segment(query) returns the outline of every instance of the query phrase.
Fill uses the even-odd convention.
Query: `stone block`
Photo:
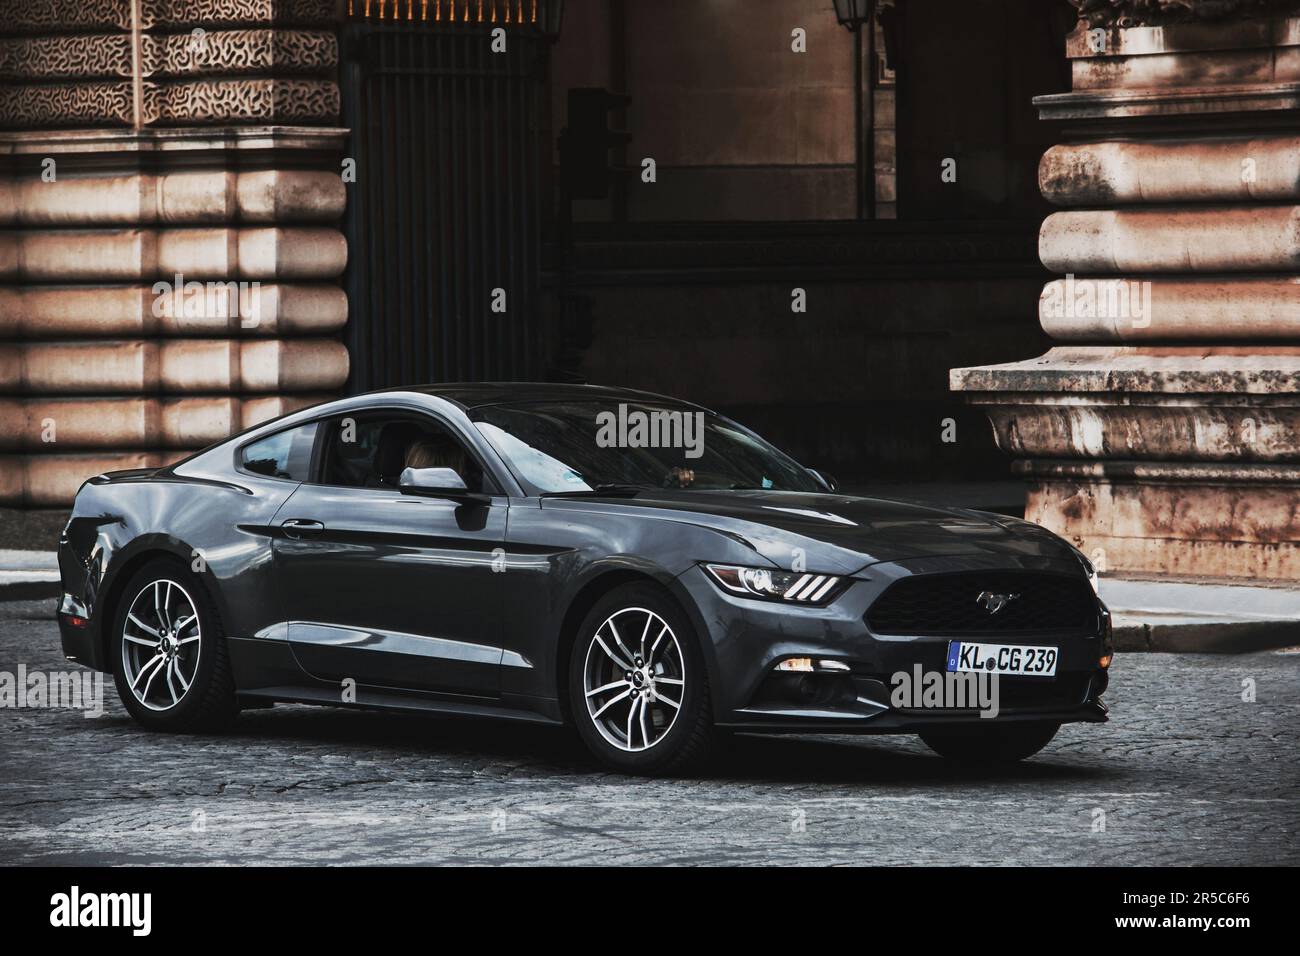
[[[1208,139],[1182,137],[1149,141],[1118,140],[1065,144],[1052,147],[1044,154],[1039,167],[1039,186],[1045,198],[1059,206],[1095,206],[1149,203],[1213,203],[1284,202],[1300,200],[1300,135],[1275,134]]]
[[[190,449],[203,447],[256,424],[330,398],[326,394],[254,397],[214,396],[172,398],[99,396],[88,398],[0,398],[0,450],[38,450],[51,453],[88,449]]]
[[[72,342],[0,343],[0,391],[42,394],[257,392],[281,391],[330,391],[341,387],[348,377],[347,349],[338,341],[311,338],[291,340],[242,341],[222,339],[105,341],[96,343]]]
[[[1300,272],[1300,205],[1241,206],[1146,208],[1059,211],[1047,217],[1040,230],[1039,253],[1044,266],[1053,272],[1084,274],[1252,272]]]

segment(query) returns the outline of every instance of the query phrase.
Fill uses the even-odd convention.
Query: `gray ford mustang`
[[[1090,564],[1074,547],[1036,525],[1000,516],[835,494],[833,481],[800,465],[742,426],[697,406],[641,392],[583,386],[470,384],[394,390],[332,401],[261,425],[166,468],[105,473],[84,483],[60,543],[62,644],[67,658],[113,674],[124,706],[145,727],[167,731],[218,730],[245,708],[286,701],[487,716],[574,727],[598,759],[629,772],[672,772],[700,762],[723,732],[917,733],[943,757],[976,762],[1023,759],[1045,746],[1063,722],[1104,722],[1111,625]]]

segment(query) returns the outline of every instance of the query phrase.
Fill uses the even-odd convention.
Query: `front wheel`
[[[711,748],[714,735],[708,678],[694,629],[674,600],[655,586],[638,584],[616,588],[595,604],[580,628],[570,656],[568,681],[570,712],[584,743],[604,763],[624,772],[652,774],[668,773],[700,764]]]
[[[952,761],[968,764],[992,764],[1013,762],[1025,759],[1039,752],[1051,741],[1059,729],[1060,724],[1029,722],[933,729],[919,732],[921,739],[935,752]]]
[[[112,653],[116,686],[123,704],[137,721],[149,729],[180,732],[215,730],[230,724],[239,711],[221,621],[202,583],[178,561],[159,559],[144,566],[127,582],[112,623]]]

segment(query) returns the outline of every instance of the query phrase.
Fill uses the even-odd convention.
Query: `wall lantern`
[[[836,15],[840,24],[852,32],[856,32],[863,24],[868,22],[872,19],[875,0],[833,0]]]

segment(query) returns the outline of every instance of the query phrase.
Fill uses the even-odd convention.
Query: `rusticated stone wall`
[[[326,0],[0,0],[0,504],[67,505],[82,480],[102,470],[163,464],[243,428],[327,396],[345,384],[349,358],[337,335],[347,320],[347,300],[338,284],[348,257],[339,225],[347,195],[339,174],[345,131],[338,129],[336,3]]]
[[[1040,322],[1058,346],[1029,362],[953,370],[952,385],[989,413],[999,447],[1017,457],[1017,470],[1029,479],[1028,516],[1070,538],[1110,571],[1293,581],[1300,579],[1300,136],[1300,18],[1125,28],[1081,26],[1068,40],[1074,91],[1036,99],[1043,118],[1068,121],[1072,139],[1046,152],[1040,167],[1041,192],[1059,208],[1041,226],[1039,249],[1043,264],[1063,277],[1047,283],[1040,301]]]

